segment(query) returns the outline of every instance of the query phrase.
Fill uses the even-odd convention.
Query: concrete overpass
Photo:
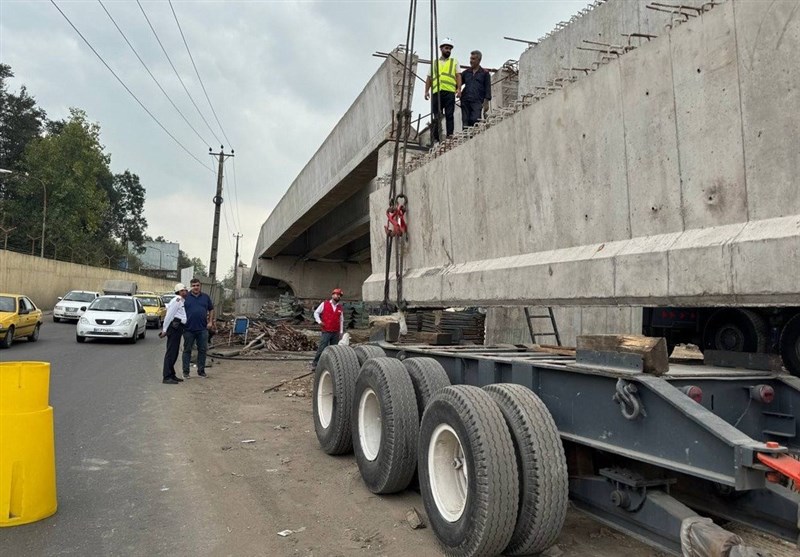
[[[359,298],[362,284],[370,272],[369,196],[377,187],[375,179],[379,174],[379,155],[383,146],[384,154],[394,144],[389,141],[395,131],[396,115],[400,108],[400,88],[402,81],[402,51],[394,51],[382,64],[363,90],[292,184],[262,226],[249,275],[243,281],[250,289],[242,291],[240,310],[252,310],[269,287],[287,288],[300,298],[320,298],[326,296],[334,285],[342,287],[350,297]]]
[[[796,181],[800,168],[800,71],[794,59],[800,48],[800,13],[794,0],[729,0],[701,9],[653,10],[649,0],[609,0],[564,24],[523,53],[519,61],[517,109],[500,112],[481,133],[464,135],[453,149],[423,157],[411,167],[406,188],[412,208],[404,270],[405,298],[411,305],[558,306],[559,324],[577,333],[639,331],[637,305],[800,305],[800,290],[796,285],[800,247],[800,201]],[[249,286],[262,288],[280,281],[314,297],[325,294],[333,279],[351,290],[364,280],[363,299],[377,302],[383,298],[385,193],[376,177],[387,173],[380,151],[398,104],[390,75],[399,83],[400,68],[387,60],[300,176],[262,229]],[[496,330],[525,331],[525,324],[513,310],[493,310],[487,322]],[[368,233],[362,207],[368,195],[371,218]],[[702,0],[685,0],[682,5],[702,6]],[[379,115],[367,119],[361,111]]]

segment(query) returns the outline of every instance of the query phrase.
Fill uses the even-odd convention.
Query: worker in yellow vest
[[[462,78],[458,61],[451,55],[454,43],[447,37],[439,44],[441,56],[431,64],[431,70],[427,77],[425,88],[425,100],[430,99],[432,108],[432,143],[440,141],[441,115],[443,111],[445,116],[447,138],[451,137],[454,132],[454,121],[455,99],[461,95]]]

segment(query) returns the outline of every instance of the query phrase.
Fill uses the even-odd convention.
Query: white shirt
[[[184,299],[179,295],[167,304],[167,313],[163,323],[162,332],[166,333],[168,328],[172,323],[175,318],[180,319],[181,323],[185,324],[187,320],[187,317],[184,305]]]
[[[322,324],[321,315],[324,309],[325,302],[322,302],[316,309],[314,312],[314,318],[317,323],[321,325]],[[340,315],[340,334],[343,334],[344,326],[344,311]],[[334,309],[343,303],[341,302],[336,303],[332,298],[330,301],[334,308]]]

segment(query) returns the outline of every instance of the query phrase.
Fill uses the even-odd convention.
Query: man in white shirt
[[[335,288],[332,292],[331,299],[323,302],[317,307],[314,313],[315,320],[321,327],[321,338],[318,349],[312,364],[312,369],[315,369],[321,355],[325,348],[329,346],[338,344],[339,340],[344,328],[344,320],[343,303],[340,302],[343,293],[341,289]]]
[[[184,300],[188,293],[187,288],[181,283],[175,284],[175,292],[177,295],[167,306],[167,313],[163,323],[162,329],[159,333],[159,338],[167,337],[167,343],[163,366],[163,378],[162,382],[165,384],[178,384],[184,380],[177,377],[174,367],[178,357],[180,346],[180,341],[182,337],[187,318],[186,312],[184,306]]]

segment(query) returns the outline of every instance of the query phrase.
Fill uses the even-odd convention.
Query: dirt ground
[[[364,487],[353,455],[332,458],[319,449],[312,421],[311,376],[295,380],[273,391],[264,392],[274,385],[309,372],[307,361],[244,361],[216,360],[206,380],[193,377],[177,388],[155,390],[156,403],[176,426],[171,446],[183,471],[171,481],[181,481],[181,474],[191,474],[192,493],[186,504],[214,517],[202,534],[203,544],[212,555],[327,556],[373,555],[380,556],[441,556],[434,534],[429,528],[412,530],[405,520],[406,511],[413,507],[425,518],[421,496],[412,491],[390,496],[375,496]],[[662,554],[593,521],[571,508],[557,546],[545,554],[551,557],[563,556],[614,557],[622,555],[633,557],[657,556]],[[181,509],[182,514],[191,516],[193,509]],[[277,533],[292,530],[285,538]]]

